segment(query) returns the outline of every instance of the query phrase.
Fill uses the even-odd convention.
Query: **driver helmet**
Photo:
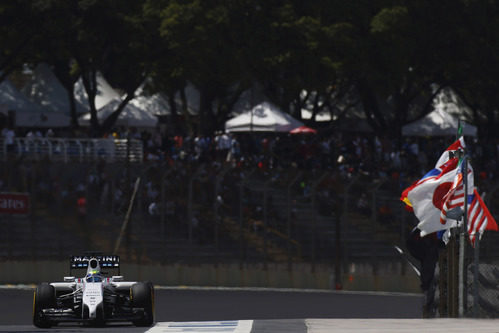
[[[102,282],[102,278],[100,272],[97,270],[93,270],[89,272],[88,272],[86,276],[86,281],[89,282]]]

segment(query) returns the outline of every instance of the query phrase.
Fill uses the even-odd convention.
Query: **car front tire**
[[[48,308],[55,308],[56,304],[55,288],[51,285],[47,284],[39,284],[34,292],[33,307],[33,323],[35,327],[42,328],[49,328],[54,325],[50,320],[46,319],[43,314],[42,310]]]
[[[139,320],[133,321],[134,326],[150,327],[154,322],[154,289],[152,284],[148,283],[138,282],[131,287],[131,294],[132,306],[135,308],[144,308],[144,317]]]

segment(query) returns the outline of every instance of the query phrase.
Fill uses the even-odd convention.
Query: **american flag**
[[[465,200],[464,181],[463,172],[464,174],[464,159],[462,159],[456,169],[456,173],[454,177],[454,180],[447,193],[442,200],[443,202],[440,217],[440,223],[444,226],[446,223],[447,217],[447,213],[454,208],[459,207],[463,208]],[[468,183],[467,185],[468,189],[468,195],[471,195],[474,187],[473,176],[473,170],[470,164],[467,165]]]
[[[496,222],[485,205],[483,201],[479,195],[476,189],[474,189],[472,199],[468,209],[468,232],[470,241],[474,247],[477,234],[478,232],[480,240],[482,235],[485,230],[491,230],[498,231],[498,227]]]

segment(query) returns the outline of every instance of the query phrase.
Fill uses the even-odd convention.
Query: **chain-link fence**
[[[403,214],[391,183],[387,181],[372,182],[366,177],[343,178],[331,170],[301,170],[297,168],[270,170],[235,167],[225,164],[210,164],[178,163],[174,165],[160,164],[92,162],[71,162],[63,163],[46,160],[32,160],[12,159],[2,163],[1,192],[29,192],[32,205],[30,220],[40,224],[42,220],[76,228],[91,225],[95,230],[102,228],[112,229],[120,227],[128,207],[134,182],[140,177],[140,185],[134,205],[130,226],[138,234],[141,229],[153,228],[156,232],[150,236],[161,237],[168,243],[168,239],[184,240],[193,248],[197,245],[212,246],[214,258],[219,255],[233,256],[239,260],[259,260],[282,261],[296,260],[319,261],[330,260],[336,250],[341,248],[343,257],[368,258],[397,255],[389,246],[401,244],[411,216]],[[4,224],[11,220],[19,222],[23,219],[3,215]],[[373,254],[372,245],[380,250]],[[335,244],[337,238],[345,244]]]
[[[1,192],[22,192],[30,194],[31,214],[26,217],[0,216],[1,237],[0,254],[3,259],[66,258],[70,255],[88,250],[112,252],[116,244],[130,204],[134,183],[140,178],[139,185],[131,216],[117,252],[130,261],[172,263],[222,263],[227,262],[252,263],[286,263],[291,266],[295,263],[325,264],[337,267],[335,281],[339,282],[341,272],[349,271],[351,263],[368,262],[375,270],[379,263],[397,263],[409,270],[413,269],[393,246],[404,248],[406,234],[417,222],[413,214],[406,212],[399,200],[401,190],[406,186],[396,177],[373,179],[368,175],[341,175],[333,169],[323,169],[247,167],[223,163],[198,164],[193,162],[153,163],[109,162],[103,159],[90,162],[56,162],[45,159],[27,160],[14,158],[5,160],[1,168]],[[467,249],[467,313],[479,316],[494,316],[497,298],[495,257],[497,241],[494,233],[486,233],[480,244],[480,274],[472,273],[475,257],[471,248]],[[494,190],[487,195],[489,207],[497,204]]]
[[[481,249],[479,242],[477,242],[476,247],[467,246],[465,281],[465,298],[464,300],[466,316],[484,318],[497,318],[499,311],[499,256],[488,256],[480,255]]]

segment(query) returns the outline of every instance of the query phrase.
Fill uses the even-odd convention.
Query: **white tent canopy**
[[[157,93],[152,95],[146,95],[144,92],[143,85],[137,89],[135,93],[136,97],[129,102],[131,104],[136,107],[145,111],[153,115],[170,115],[170,106],[167,100],[161,93]]]
[[[438,108],[433,111],[421,119],[406,125],[402,129],[402,134],[405,136],[430,136],[428,135],[437,136],[455,136],[457,132],[459,122],[457,118],[439,108]],[[465,122],[461,122],[463,129],[463,135],[468,136],[477,136],[477,128],[474,126]]]
[[[121,112],[114,126],[119,126],[143,128],[152,128],[156,127],[158,120],[154,113],[148,111],[138,107],[130,103],[128,103]],[[97,116],[100,121],[108,117],[111,113],[117,109],[121,101],[120,99],[115,99],[97,111]],[[90,126],[90,112],[81,117],[79,123],[83,126]]]
[[[15,127],[41,127],[45,128],[66,127],[70,125],[70,117],[60,113],[52,112],[45,108],[32,102],[23,94],[12,85],[8,79],[6,79],[0,83],[0,113],[6,114],[10,111],[15,111]]]
[[[145,128],[153,128],[157,126],[158,122],[157,116],[166,115],[170,114],[170,105],[160,92],[149,96],[144,93],[143,86],[140,86],[135,93],[136,97],[129,101],[121,112],[115,124],[117,126]],[[114,99],[99,109],[97,111],[97,116],[100,122],[107,118],[111,113],[115,111],[121,102],[121,98],[114,98]],[[80,118],[80,124],[87,127],[90,123],[90,112]]]
[[[33,102],[46,108],[51,111],[69,115],[70,113],[70,104],[67,91],[54,74],[47,64],[42,63],[37,66],[33,72],[33,74],[21,91]],[[76,100],[76,112],[81,113],[86,112],[85,107]]]
[[[332,120],[331,113],[328,111],[323,111],[319,112],[315,115],[314,120],[317,122],[325,122],[330,121]],[[302,108],[301,111],[302,120],[303,119],[311,119],[313,114],[312,112],[306,109]]]
[[[99,71],[96,76],[97,86],[97,94],[95,98],[95,106],[97,110],[98,110],[113,100],[120,98],[120,94],[113,89],[105,79]],[[76,100],[84,106],[88,112],[89,108],[88,97],[84,87],[81,77],[75,84],[74,92]]]
[[[249,132],[253,131],[266,132],[288,132],[293,129],[304,125],[303,123],[295,119],[288,114],[283,112],[273,104],[266,102],[257,105],[250,110],[243,113],[229,120],[225,124],[225,132]]]

